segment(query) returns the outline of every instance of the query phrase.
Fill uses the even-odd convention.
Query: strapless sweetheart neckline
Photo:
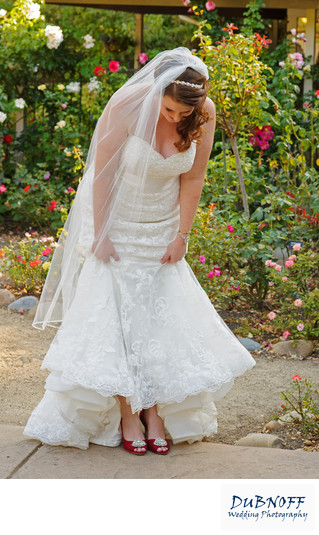
[[[193,145],[190,146],[186,151],[180,152],[175,153],[167,157],[164,156],[159,152],[149,143],[143,139],[133,134],[131,134],[127,137],[133,137],[140,140],[142,142],[149,146],[155,154],[157,154],[160,158],[164,160],[168,160],[176,156],[187,153],[189,151],[190,151]]]

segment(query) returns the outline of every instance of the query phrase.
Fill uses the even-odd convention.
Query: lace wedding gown
[[[132,196],[129,191],[120,208],[119,218],[109,235],[121,260],[104,263],[88,252],[79,280],[75,298],[40,367],[50,371],[46,383],[44,396],[32,413],[24,430],[24,435],[52,445],[74,446],[85,450],[92,443],[108,446],[117,446],[121,443],[120,422],[120,406],[116,395],[120,394],[128,399],[134,412],[158,404],[158,413],[162,417],[167,435],[175,444],[186,440],[190,443],[217,432],[217,413],[214,401],[219,400],[231,389],[235,378],[254,366],[256,361],[240,343],[219,316],[184,258],[175,264],[160,264],[168,244],[175,238],[179,225],[179,175],[191,169],[197,146],[193,143],[187,151],[165,158],[153,149],[146,186],[142,199],[143,217],[139,222],[128,222],[126,216]],[[128,136],[122,156],[129,169],[134,168],[134,159],[143,157],[144,141],[134,136]],[[92,225],[93,217],[83,195],[87,223]],[[134,192],[134,175],[128,172],[125,178]]]

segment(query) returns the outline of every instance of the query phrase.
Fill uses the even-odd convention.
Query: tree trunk
[[[231,136],[230,139],[232,148],[235,158],[237,171],[242,195],[244,211],[247,218],[248,219],[250,218],[250,214],[247,196],[245,185],[243,177],[242,168],[240,159],[238,151],[237,141],[236,136]]]

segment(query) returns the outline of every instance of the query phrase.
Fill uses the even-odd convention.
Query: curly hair
[[[195,140],[199,145],[203,131],[203,126],[211,117],[209,113],[203,109],[207,95],[207,81],[202,75],[190,67],[188,67],[176,80],[183,81],[202,86],[199,89],[188,85],[172,83],[166,87],[164,94],[171,97],[178,102],[194,108],[193,112],[181,120],[177,125],[177,133],[182,137],[180,141],[174,143],[179,152],[184,152],[190,147],[191,142]]]

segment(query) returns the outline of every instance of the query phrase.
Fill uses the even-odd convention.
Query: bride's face
[[[189,115],[194,111],[194,107],[189,106],[179,102],[175,100],[171,97],[165,94],[162,99],[160,114],[162,116],[170,123],[177,123],[185,117]]]

